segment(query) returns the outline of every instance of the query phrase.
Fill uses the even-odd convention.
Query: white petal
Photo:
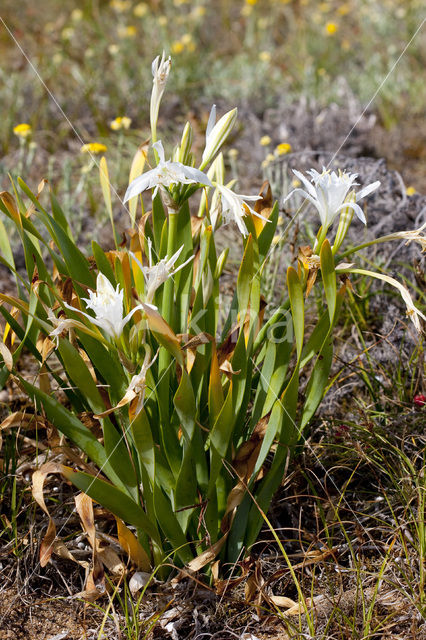
[[[172,268],[179,257],[181,253],[184,248],[184,246],[183,244],[167,262],[167,269],[169,270]]]
[[[375,181],[377,182],[372,183],[369,185],[360,190],[356,195],[356,201],[358,201],[362,198],[365,197],[377,189],[380,185],[380,181]]]
[[[205,173],[195,168],[184,165],[181,165],[181,167],[185,176],[191,179],[196,183],[199,183],[211,187],[213,186],[210,180]]]
[[[308,192],[311,196],[316,197],[316,192],[315,188],[309,180],[300,172],[296,170],[293,170],[293,172],[296,176],[304,185],[308,191]]]
[[[160,163],[164,163],[165,161],[165,155],[163,146],[161,140],[159,140],[152,145],[152,146],[157,152],[159,157]]]
[[[367,223],[364,212],[363,211],[360,206],[355,203],[351,202],[346,202],[340,206],[337,210],[336,213],[337,213],[343,210],[348,207],[348,208],[352,208],[355,213],[360,220],[366,225]]]
[[[206,141],[209,136],[216,122],[216,106],[217,105],[213,104],[210,112],[209,119],[207,124],[206,133]]]
[[[119,326],[115,330],[118,336],[120,336],[124,328],[124,327],[131,318],[135,312],[139,310],[143,310],[143,308],[141,304],[140,304],[135,307],[123,318],[119,324]]]
[[[133,180],[127,189],[124,198],[123,202],[125,203],[133,197],[138,195],[147,189],[151,187],[151,180],[156,174],[156,170],[154,169],[145,173]]]

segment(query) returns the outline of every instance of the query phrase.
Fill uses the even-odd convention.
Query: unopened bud
[[[178,161],[186,165],[190,165],[189,159],[191,152],[192,143],[193,139],[193,133],[192,128],[189,122],[187,122],[184,128],[182,135],[181,142],[179,150],[179,154]]]
[[[215,125],[214,122],[215,107],[213,106],[206,133],[206,145],[202,157],[202,163],[200,167],[201,170],[205,168],[208,163],[213,159],[220,148],[228,137],[235,123],[237,116],[237,107],[226,113]]]

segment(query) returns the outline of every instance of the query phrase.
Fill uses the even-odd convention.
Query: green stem
[[[260,330],[255,340],[253,347],[253,353],[255,353],[262,345],[267,335],[268,330],[283,319],[288,311],[290,304],[290,302],[288,298],[274,313],[271,317]]]
[[[396,235],[397,234],[391,234],[369,241],[355,247],[351,248],[347,250],[343,253],[338,256],[340,260],[365,248],[376,244],[393,240],[397,240],[404,241],[404,238]]]
[[[174,287],[174,281],[172,277],[169,277],[166,281],[164,285],[162,304],[162,314],[164,319],[170,324],[172,323],[173,313]],[[178,212],[175,210],[169,207],[168,211],[169,215],[168,220],[168,231],[167,254],[169,259],[173,256],[176,250]]]
[[[162,347],[159,354],[159,371],[160,381],[158,387],[159,396],[165,400],[169,398],[169,367],[171,360],[171,356],[167,349]],[[168,277],[164,285],[161,311],[164,319],[171,326],[173,321],[174,297],[174,281],[172,277]],[[177,228],[178,212],[169,206],[168,211],[168,230],[167,253],[168,259],[174,254],[177,240]],[[168,402],[165,401],[160,403],[160,409],[162,413],[162,422],[164,426],[168,423],[169,415],[169,409]]]
[[[326,237],[327,232],[329,227],[325,227],[321,226],[318,233],[315,245],[313,250],[314,252],[315,253],[319,255],[320,250],[323,243]]]

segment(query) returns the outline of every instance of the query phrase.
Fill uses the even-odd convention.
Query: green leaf
[[[137,452],[137,456],[140,467],[145,469],[151,486],[154,484],[156,475],[155,453],[154,442],[149,421],[144,408],[143,407],[130,425],[133,437],[133,441]]]
[[[159,258],[165,257],[161,253],[161,239],[164,226],[166,222],[166,217],[162,203],[161,198],[158,193],[153,200],[152,205],[152,225],[154,240],[154,245],[155,255]]]
[[[92,249],[95,260],[97,265],[98,271],[103,273],[111,283],[114,286],[116,286],[116,279],[112,268],[110,263],[103,250],[96,241],[92,241]]]
[[[279,206],[277,201],[276,201],[271,212],[269,216],[269,223],[265,223],[265,224],[258,238],[258,243],[260,260],[262,263],[265,259],[270,249],[271,244],[276,231],[279,214]]]
[[[30,397],[38,401],[46,414],[49,421],[62,433],[77,445],[80,449],[84,451],[95,464],[116,484],[121,485],[121,481],[109,461],[104,448],[91,431],[83,425],[81,421],[52,396],[45,393],[36,387],[20,377],[20,382]]]
[[[87,400],[91,408],[94,413],[102,413],[106,408],[94,381],[86,364],[77,349],[66,339],[59,338],[59,353],[63,362],[66,372],[69,378],[75,386],[80,389],[83,395]]]
[[[317,409],[323,397],[324,391],[327,384],[333,357],[333,345],[330,337],[326,341],[319,355],[309,380],[305,395],[305,402],[301,419],[301,429],[303,430]]]
[[[250,234],[247,239],[243,258],[240,267],[237,280],[237,286],[238,308],[240,316],[241,325],[244,321],[246,312],[248,307],[253,277],[254,256],[253,241],[252,235]]]
[[[325,239],[322,245],[320,253],[321,270],[324,288],[328,306],[330,322],[332,322],[334,317],[336,302],[336,279],[334,259],[330,245],[329,240]]]
[[[55,220],[59,223],[66,232],[70,239],[73,240],[72,233],[65,215],[53,191],[50,189],[50,196],[53,216]]]
[[[224,404],[210,433],[209,439],[212,447],[213,447],[221,458],[227,457],[226,455],[232,434],[232,427],[234,420],[235,413],[232,400],[233,400],[233,393],[232,380],[229,386],[227,395]]]
[[[156,484],[154,486],[154,505],[157,518],[160,527],[172,545],[176,553],[183,563],[189,562],[193,557],[187,540],[180,524],[173,510],[169,500],[164,494],[161,487]]]
[[[297,353],[297,359],[300,360],[303,345],[304,327],[304,299],[302,286],[296,270],[292,267],[289,267],[287,271],[287,282],[290,300],[294,331],[296,341]]]
[[[101,420],[106,455],[109,463],[117,475],[120,479],[120,484],[123,485],[134,500],[138,500],[138,484],[135,466],[127,447],[129,443],[130,430],[129,426],[125,427],[124,421],[119,425],[123,433],[119,433],[107,416]]]
[[[123,368],[115,353],[108,350],[103,343],[91,336],[77,330],[78,338],[89,357],[98,375],[108,386],[108,391],[111,402],[113,406],[124,396],[128,386],[128,381],[124,373]]]
[[[192,439],[194,431],[196,414],[197,412],[194,394],[190,378],[184,367],[181,368],[181,378],[179,386],[174,397],[174,404],[187,442],[190,443]]]
[[[211,352],[211,359],[209,383],[208,402],[210,420],[210,424],[214,425],[223,406],[224,400],[224,396],[221,379],[221,374],[220,372],[215,343],[212,343]]]
[[[161,539],[154,525],[148,518],[146,514],[140,506],[125,493],[117,487],[99,478],[90,475],[86,473],[65,468],[62,474],[78,488],[124,521],[143,530],[154,541],[161,546]]]

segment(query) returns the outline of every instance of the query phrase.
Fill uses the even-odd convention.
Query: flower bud
[[[206,145],[202,157],[202,163],[200,167],[201,170],[205,168],[208,163],[213,159],[220,148],[228,137],[233,127],[237,117],[237,108],[233,109],[220,118],[218,122],[214,125],[215,117],[215,104],[212,108],[206,132]]]
[[[157,56],[152,63],[153,85],[151,96],[150,111],[150,120],[152,136],[153,141],[156,142],[156,130],[160,103],[164,92],[171,66],[171,57],[165,58],[165,52],[163,51],[160,61],[160,56]]]
[[[190,165],[189,159],[191,152],[192,143],[193,139],[193,133],[192,128],[189,122],[187,122],[183,131],[179,150],[179,154],[178,161],[186,165]]]

